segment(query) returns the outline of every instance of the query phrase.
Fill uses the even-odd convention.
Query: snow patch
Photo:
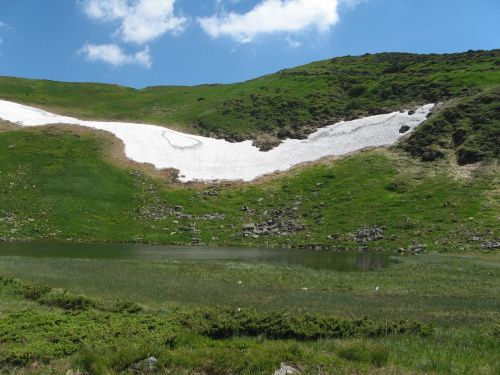
[[[135,162],[152,164],[158,169],[174,168],[180,170],[179,179],[184,182],[193,181],[206,181],[237,180],[250,181],[265,175],[286,170],[298,164],[317,160],[329,156],[338,156],[369,147],[387,146],[393,144],[404,135],[412,131],[426,119],[434,104],[425,105],[414,112],[396,112],[350,121],[344,121],[319,129],[304,140],[289,139],[282,142],[278,147],[266,152],[261,152],[248,141],[237,143],[231,143],[221,140],[185,134],[159,126],[141,124],[114,122],[86,121],[51,113],[35,108],[7,101],[0,100],[0,118],[24,126],[37,126],[62,123],[78,125],[110,132],[122,140],[125,146],[125,155]],[[410,127],[409,132],[399,133],[400,128],[405,125]]]

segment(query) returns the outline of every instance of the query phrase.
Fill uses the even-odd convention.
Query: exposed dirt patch
[[[21,129],[21,126],[15,124],[10,122],[6,121],[0,119],[0,133],[2,132],[14,130]]]

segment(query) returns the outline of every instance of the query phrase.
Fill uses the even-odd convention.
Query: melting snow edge
[[[158,169],[174,168],[179,170],[179,180],[184,182],[197,181],[241,180],[250,181],[262,176],[286,170],[298,164],[317,160],[329,156],[338,156],[366,148],[391,145],[425,121],[434,104],[426,104],[410,115],[409,112],[396,112],[349,121],[344,121],[319,129],[304,140],[287,139],[278,146],[268,152],[261,152],[248,141],[237,143],[181,133],[164,127],[151,125],[116,122],[87,121],[58,115],[35,108],[7,101],[0,100],[0,118],[24,126],[38,126],[62,123],[78,125],[110,132],[122,140],[125,146],[125,155],[135,162],[152,164]],[[399,131],[402,126],[409,126],[409,130],[403,134]]]

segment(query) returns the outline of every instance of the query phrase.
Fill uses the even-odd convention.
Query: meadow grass
[[[497,281],[500,275],[500,264],[497,256],[428,255],[403,257],[401,262],[376,271],[348,272],[309,269],[304,267],[269,264],[254,264],[214,261],[170,261],[151,263],[140,261],[122,260],[4,257],[0,258],[0,273],[39,284],[62,288],[76,295],[86,295],[105,300],[130,299],[142,304],[152,311],[166,311],[187,306],[219,305],[237,308],[256,308],[260,310],[281,310],[295,314],[308,312],[329,313],[349,317],[365,316],[376,319],[410,319],[447,326],[489,323],[498,318],[499,306]]]
[[[490,255],[429,255],[407,257],[385,269],[359,272],[319,271],[296,266],[254,264],[214,261],[171,261],[146,263],[141,260],[95,260],[52,258],[0,257],[0,274],[2,274],[0,311],[6,320],[20,311],[19,319],[29,319],[31,313],[21,312],[26,308],[36,309],[41,315],[32,322],[37,326],[43,321],[65,321],[58,324],[58,331],[74,323],[81,327],[93,322],[88,334],[99,335],[101,341],[82,345],[65,347],[68,354],[59,354],[59,346],[42,346],[40,339],[51,333],[50,325],[27,339],[30,345],[11,342],[0,348],[0,352],[27,358],[28,366],[8,362],[11,373],[66,373],[70,368],[83,370],[89,373],[124,373],[129,366],[144,358],[155,356],[159,361],[158,373],[168,372],[177,374],[198,373],[263,374],[277,370],[282,362],[293,365],[305,374],[342,374],[363,373],[414,374],[496,374],[500,364],[498,335],[492,328],[499,319],[498,281],[500,269],[499,257]],[[222,306],[228,306],[228,311],[256,312],[295,316],[316,313],[356,319],[364,316],[382,322],[382,336],[377,338],[321,338],[316,340],[278,339],[262,336],[230,335],[221,339],[211,338],[191,324],[199,321],[219,329],[222,322],[210,317]],[[59,318],[61,309],[33,303],[12,290],[10,277],[18,277],[26,282],[53,287],[51,295],[82,295],[110,306],[120,299],[130,299],[140,303],[144,311],[138,314],[112,315],[116,313],[86,312]],[[389,326],[400,319],[432,323],[436,331],[429,336],[384,334],[384,323]],[[115,341],[99,331],[101,315],[106,319],[113,319],[113,330],[136,328],[125,335],[135,335],[136,339]],[[174,336],[158,336],[159,331],[153,330],[151,336],[139,327],[142,321],[151,323],[155,319],[170,319]],[[191,322],[178,331],[177,322]],[[306,284],[308,291],[301,289]]]

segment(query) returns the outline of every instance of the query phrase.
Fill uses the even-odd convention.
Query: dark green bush
[[[433,332],[433,326],[414,322],[409,322],[404,320],[387,322],[370,320],[366,318],[354,320],[333,316],[316,314],[288,315],[280,311],[260,312],[245,309],[239,310],[228,308],[208,308],[204,307],[195,309],[187,313],[180,314],[177,318],[181,324],[192,329],[197,333],[216,339],[228,338],[235,335],[264,336],[275,339],[287,339],[310,340],[321,338],[374,337],[396,334],[410,334],[426,336]]]
[[[367,89],[366,86],[362,85],[352,87],[349,91],[348,94],[350,97],[358,97],[362,95],[366,92]]]
[[[65,357],[83,349],[78,357],[79,367],[91,370],[98,374],[102,373],[103,366],[110,364],[113,369],[121,371],[138,361],[156,353],[157,348],[174,339],[176,334],[174,327],[164,319],[151,316],[105,313],[96,310],[82,311],[68,311],[63,314],[49,313],[42,313],[32,309],[7,315],[0,319],[0,357],[5,363],[24,366],[31,362],[36,361],[46,362],[55,358]]]
[[[25,284],[20,284],[17,288],[16,292],[22,295],[26,298],[34,300],[38,300],[41,296],[50,292],[51,288],[47,286],[41,286]]]
[[[55,306],[62,308],[66,310],[71,310],[75,311],[80,310],[86,310],[99,307],[98,303],[91,299],[83,296],[72,296],[64,294],[64,295],[55,296],[51,296],[43,298],[38,299],[39,303],[44,305]]]
[[[132,301],[128,300],[123,300],[125,301],[117,301],[110,309],[111,312],[122,313],[128,313],[133,314],[142,311],[142,307],[140,306],[136,303]]]

